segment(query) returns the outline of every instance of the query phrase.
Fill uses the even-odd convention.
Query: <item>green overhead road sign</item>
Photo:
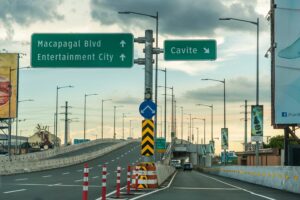
[[[156,138],[156,148],[157,152],[162,153],[164,153],[166,150],[166,139],[164,138]]]
[[[81,34],[64,33],[60,34],[45,34],[33,34],[31,40],[31,63],[32,67],[105,67],[133,67],[133,35],[129,33],[101,34],[91,34],[87,33]]]
[[[193,61],[200,60],[215,60],[217,57],[217,53],[216,40],[165,40],[164,43],[164,58],[166,61],[187,60]]]

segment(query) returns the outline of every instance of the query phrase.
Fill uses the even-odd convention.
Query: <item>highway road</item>
[[[83,164],[46,171],[14,175],[0,177],[0,200],[14,200],[18,199],[27,200],[48,200],[61,199],[65,200],[72,199],[81,199],[82,194]],[[95,200],[100,197],[101,191],[102,165],[106,164],[108,171],[107,191],[109,193],[115,190],[116,182],[116,174],[117,166],[121,166],[122,168],[121,186],[125,186],[126,182],[127,165],[129,164],[133,165],[137,162],[140,162],[140,142],[134,142],[103,156],[88,162],[90,168],[89,179],[89,199]]]
[[[170,182],[170,187],[165,187],[159,191],[152,193],[145,194],[149,196],[142,196],[134,199],[153,200],[184,200],[182,199],[191,200],[258,200],[300,200],[300,195],[283,191],[260,186],[228,178],[205,174],[194,171],[190,172],[178,171],[172,182]]]
[[[116,142],[106,142],[95,145],[85,148],[81,149],[66,153],[58,155],[55,156],[50,158],[50,159],[59,158],[63,158],[73,156],[79,155],[92,152],[102,149],[109,146],[117,143],[121,141],[117,140]]]

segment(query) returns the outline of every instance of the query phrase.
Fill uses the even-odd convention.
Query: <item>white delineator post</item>
[[[102,169],[102,200],[106,200],[106,183],[107,171],[107,167],[104,165]]]
[[[121,167],[118,166],[117,169],[117,178],[116,193],[116,197],[119,198],[120,196],[120,185],[121,171]]]
[[[138,166],[136,166],[136,167],[135,170],[136,168],[135,174],[136,172],[135,177],[135,190],[138,190]]]
[[[130,173],[131,168],[129,164],[128,166],[127,171],[127,194],[130,194],[130,188],[131,176],[130,178],[131,175],[131,171]]]
[[[88,180],[89,168],[87,163],[85,163],[84,166],[84,170],[83,185],[82,200],[88,200]]]

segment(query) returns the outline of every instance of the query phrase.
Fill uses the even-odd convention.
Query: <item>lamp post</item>
[[[191,127],[192,125],[191,131],[192,129],[192,133],[190,134],[192,134],[192,138],[194,138],[194,129],[193,131],[194,127],[194,120],[197,119],[201,119],[199,118],[194,117],[193,119],[192,117],[192,123]]]
[[[84,141],[86,138],[86,98],[89,96],[95,96],[99,94],[85,94],[84,99]]]
[[[122,113],[122,137],[123,141],[125,137],[124,136],[124,119],[128,116],[124,115],[129,113]]]
[[[201,106],[210,107],[211,109],[211,141],[214,142],[213,137],[213,103],[212,105],[200,104],[196,104],[197,106]]]
[[[128,11],[124,11],[122,12],[117,12],[120,14],[132,14],[136,15],[149,17],[155,19],[156,21],[156,49],[158,49],[158,29],[159,21],[158,12],[156,12],[156,15],[151,15],[143,13],[137,12]],[[157,105],[157,95],[158,77],[158,54],[156,53],[155,71],[155,102]],[[157,131],[157,112],[155,112],[154,121],[154,143],[156,143]],[[156,153],[156,147],[154,144],[154,150]],[[154,161],[156,156],[154,154]],[[151,87],[152,89],[152,86]]]
[[[256,21],[245,20],[243,19],[233,18],[229,17],[231,18],[219,18],[219,20],[233,20],[241,22],[249,23],[255,25],[257,29],[256,28],[257,32],[256,53],[256,104],[258,107],[259,103],[259,19],[258,17]],[[256,164],[258,167],[259,163],[259,143],[260,142],[256,141]]]
[[[183,106],[179,107],[181,108],[181,143],[183,143]]]
[[[166,138],[167,120],[166,118],[167,112],[167,95],[165,95],[164,98],[164,137]],[[164,83],[165,94],[167,94],[166,90],[167,88],[167,70],[166,68],[164,69],[159,69],[159,71],[161,71],[165,73],[165,85]]]
[[[204,118],[200,120],[203,120],[204,126],[204,144],[206,144],[206,119]]]
[[[101,102],[102,102],[101,107],[101,138],[103,141],[103,120],[104,122],[103,118],[104,118],[103,114],[104,106],[104,102],[113,100],[111,99],[102,99]]]
[[[75,86],[69,85],[67,86],[57,86],[56,89],[56,105],[55,120],[55,143],[54,141],[55,145],[53,146],[57,146],[58,145],[57,142],[57,137],[58,121],[58,104],[59,90],[65,88],[72,88]]]
[[[115,141],[116,137],[116,130],[115,132],[116,124],[116,108],[120,107],[124,107],[122,106],[114,106],[114,130],[113,128],[114,133],[113,138]]]
[[[224,93],[223,97],[224,101],[224,128],[226,128],[226,91],[225,87],[226,89],[226,83],[224,78],[224,80],[210,79],[203,79],[201,80],[208,81],[212,81],[219,82],[224,84],[224,91],[223,89]],[[225,157],[224,161],[225,166],[226,164],[226,150],[224,147],[224,159]]]
[[[23,120],[18,120],[18,110],[20,109],[17,109],[16,124],[16,143],[15,150],[17,153],[18,149],[18,122]],[[35,100],[31,99],[24,99],[26,100],[20,100],[18,102],[17,100],[18,104],[22,102],[31,102]],[[25,121],[24,119],[23,121]]]

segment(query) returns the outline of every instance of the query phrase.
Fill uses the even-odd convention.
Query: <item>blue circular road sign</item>
[[[156,113],[157,107],[155,103],[153,101],[149,100],[146,100],[140,104],[139,111],[142,116],[146,119],[151,119]]]

